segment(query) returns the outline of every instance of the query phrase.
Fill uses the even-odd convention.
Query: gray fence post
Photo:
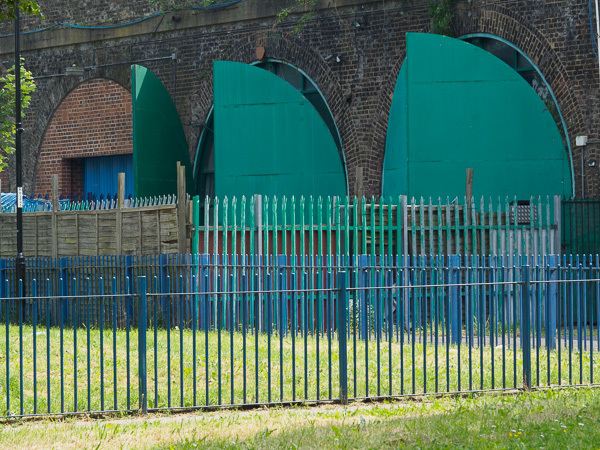
[[[521,309],[521,344],[523,359],[523,384],[526,389],[531,390],[531,346],[530,307],[530,269],[528,265],[524,265],[522,268],[522,286]]]
[[[347,327],[346,329],[347,319],[348,300],[347,291],[347,275],[345,271],[341,271],[337,273],[338,296],[338,306],[337,310],[338,328],[339,356],[339,374],[340,396],[340,403],[345,405],[348,404],[348,398],[347,347]]]
[[[147,303],[147,289],[145,276],[138,276],[138,280],[137,284],[139,301],[138,310],[138,358],[139,368],[138,372],[139,388],[139,409],[142,414],[148,414],[148,399],[147,376],[147,339],[146,335],[147,329],[147,316],[148,312]]]
[[[457,346],[460,342],[462,337],[461,316],[460,318],[461,310],[461,302],[462,300],[459,295],[459,290],[457,285],[460,280],[460,255],[451,255],[449,258],[450,280],[451,285],[450,290],[451,325],[451,343]]]

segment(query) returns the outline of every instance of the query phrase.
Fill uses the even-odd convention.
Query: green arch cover
[[[344,168],[334,140],[325,123],[309,101],[291,85],[275,75],[262,69],[241,63],[218,61],[213,64],[214,97],[215,193],[220,197],[258,194],[284,196],[309,196],[346,195],[346,186]]]
[[[384,167],[384,195],[406,194],[412,197],[465,196],[465,169],[474,168],[473,196],[507,196],[528,199],[532,196],[557,194],[567,197],[571,197],[572,185],[570,161],[561,136],[553,119],[546,106],[527,82],[515,71],[496,57],[477,47],[459,40],[437,35],[409,33],[407,37],[407,58],[398,77],[389,118]]]
[[[193,193],[192,170],[187,141],[177,110],[167,90],[161,81],[147,68],[137,65],[132,65],[133,133],[134,192],[136,197],[142,197],[177,194],[177,181],[176,164],[179,160],[186,168],[186,184],[188,193]]]

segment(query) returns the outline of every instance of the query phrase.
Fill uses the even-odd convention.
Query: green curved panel
[[[403,194],[407,194],[408,167],[407,160],[408,156],[407,109],[407,65],[405,62],[401,68],[397,80],[392,101],[388,125],[384,163],[383,192],[385,196]]]
[[[260,194],[265,195],[309,196],[346,195],[346,188],[344,169],[335,142],[327,126],[309,101],[291,85],[280,78],[262,69],[241,63],[227,62],[213,62],[214,94],[215,192],[218,197]]]
[[[569,158],[558,129],[549,111],[533,89],[511,68],[493,55],[463,41],[437,35],[408,33],[407,40],[406,78],[400,75],[394,96],[388,129],[384,178],[384,195],[406,194],[417,197],[465,196],[465,169],[474,168],[473,196],[506,196],[527,199],[532,196],[560,194],[567,198],[571,196],[572,184]]]
[[[177,194],[177,183],[176,164],[179,160],[186,168],[186,183],[188,193],[193,193],[192,170],[186,137],[176,108],[167,90],[160,80],[147,68],[137,65],[132,65],[133,115],[133,154],[134,176],[134,195],[138,197]]]

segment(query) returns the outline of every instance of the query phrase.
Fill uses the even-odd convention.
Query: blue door
[[[87,198],[88,194],[95,195],[98,199],[102,194],[105,198],[108,194],[112,197],[116,195],[118,191],[118,173],[125,173],[125,198],[133,194],[133,171],[132,154],[126,154],[124,155],[118,155],[87,158],[84,159],[84,194]]]

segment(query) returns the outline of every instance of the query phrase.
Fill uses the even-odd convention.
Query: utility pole
[[[23,255],[23,218],[22,214],[23,200],[22,165],[22,136],[23,130],[22,123],[21,100],[21,69],[20,46],[20,23],[19,0],[15,0],[15,104],[15,110],[16,114],[15,121],[16,128],[15,139],[16,178],[17,192],[17,208],[16,212],[17,242],[17,251],[15,267],[16,272],[15,283],[15,296],[25,295],[25,272],[26,268],[25,259]],[[19,280],[22,280],[23,292],[19,292]]]

